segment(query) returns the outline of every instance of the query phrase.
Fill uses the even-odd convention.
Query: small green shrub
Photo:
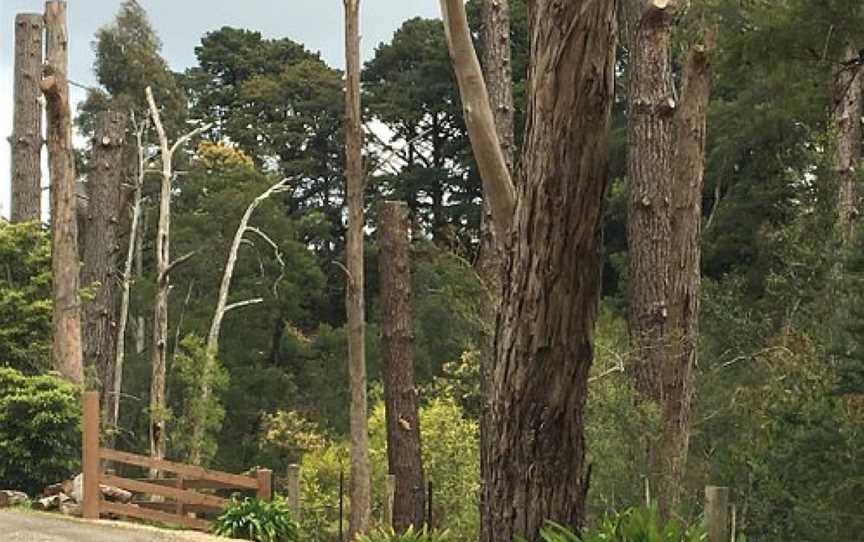
[[[382,530],[359,536],[355,542],[447,542],[450,540],[446,531],[436,532],[428,532],[425,528],[421,530],[416,530],[410,528],[405,532],[399,535],[391,530]]]
[[[291,516],[287,503],[279,497],[271,501],[247,498],[242,500],[235,500],[214,522],[213,531],[215,535],[261,542],[297,542],[300,538],[298,526]]]
[[[619,514],[606,516],[598,526],[584,533],[581,537],[561,525],[550,522],[547,527],[541,530],[541,537],[544,542],[703,542],[707,537],[701,526],[697,525],[686,528],[674,520],[664,523],[659,517],[654,507],[647,509],[631,509]]]
[[[55,376],[27,376],[18,371],[8,368],[0,368],[0,486],[7,489],[17,489],[32,494],[37,493],[50,484],[67,479],[78,470],[81,452],[80,443],[80,419],[79,388]]]

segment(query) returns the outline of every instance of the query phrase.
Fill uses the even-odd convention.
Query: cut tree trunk
[[[859,203],[860,196],[856,187],[856,181],[862,153],[862,133],[861,118],[864,113],[862,90],[864,86],[864,65],[858,60],[858,51],[850,45],[846,49],[844,57],[834,75],[834,101],[831,121],[834,140],[834,164],[838,189],[837,209],[837,227],[844,245],[848,246],[854,236],[854,231],[860,214]]]
[[[368,530],[371,516],[371,486],[368,436],[365,343],[364,255],[364,200],[365,182],[362,155],[362,132],[360,98],[360,67],[359,0],[344,0],[345,14],[346,84],[345,100],[346,171],[348,218],[346,248],[347,270],[346,305],[348,334],[349,374],[351,394],[350,419],[351,447],[351,468],[349,486],[350,509],[349,518],[349,539]]]
[[[518,205],[501,150],[461,0],[442,0],[445,27],[474,151],[483,178],[484,192],[491,202],[496,231],[512,231],[507,250],[507,274],[496,336],[496,360],[491,387],[495,428],[487,475],[488,499],[483,509],[484,542],[501,542],[521,536],[530,541],[539,540],[539,529],[549,520],[576,528],[582,525],[589,476],[585,460],[584,415],[588,375],[593,357],[593,330],[600,293],[602,208],[607,176],[608,137],[613,98],[616,33],[615,2],[537,0],[532,4],[530,37],[532,55],[529,74],[528,127],[523,152]]]
[[[418,411],[418,394],[414,378],[414,330],[411,303],[410,240],[408,210],[406,203],[389,201],[382,203],[379,209],[379,228],[378,232],[380,281],[383,373],[387,434],[387,445],[389,473],[396,478],[395,498],[392,512],[393,527],[398,534],[404,532],[413,525],[416,530],[424,524],[425,506],[425,491],[421,449],[420,423]]]
[[[41,220],[41,170],[42,128],[42,110],[39,85],[42,66],[43,40],[43,15],[27,13],[17,15],[15,21],[14,109],[13,116],[13,132],[10,138],[11,148],[11,199],[10,218],[13,223],[35,220]]]
[[[514,140],[514,108],[511,41],[510,8],[509,0],[481,0],[481,27],[482,67],[497,132],[507,169],[512,176],[515,147]],[[481,218],[480,246],[477,263],[477,270],[489,294],[488,301],[484,307],[484,328],[488,329],[481,352],[481,395],[483,399],[480,427],[480,454],[481,480],[488,479],[489,454],[494,441],[489,383],[494,370],[494,324],[500,303],[504,257],[504,232],[499,236],[493,226],[491,204],[484,196]],[[487,484],[481,486],[481,506],[488,501]],[[486,524],[481,522],[481,530],[485,530]]]
[[[96,369],[101,386],[101,402],[106,420],[110,417],[116,357],[115,342],[116,325],[117,255],[118,249],[117,232],[121,187],[123,180],[122,158],[126,125],[126,115],[113,112],[102,112],[97,115],[89,173],[86,185],[89,203],[86,219],[87,225],[83,233],[84,263],[82,271],[82,283],[89,288],[95,288],[93,298],[84,303],[83,311],[84,321],[83,335],[85,364]]]
[[[47,51],[47,60],[40,86],[46,98],[49,172],[51,187],[52,257],[53,290],[52,355],[54,369],[74,383],[83,384],[83,378],[79,284],[78,234],[76,211],[77,207],[68,80],[68,45],[66,19],[66,2],[49,0],[46,4],[45,18]]]
[[[669,355],[661,377],[663,385],[663,425],[658,456],[663,458],[663,472],[657,492],[660,510],[668,516],[673,515],[680,504],[691,431],[692,403],[695,390],[694,374],[697,358],[701,276],[701,249],[702,197],[704,185],[708,106],[710,98],[712,75],[709,56],[714,46],[714,33],[710,30],[703,44],[695,44],[688,53],[684,68],[681,104],[675,118],[675,149],[673,157],[673,211],[671,225],[671,262],[669,280]]]

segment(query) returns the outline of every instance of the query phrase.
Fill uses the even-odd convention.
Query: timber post
[[[258,468],[256,472],[256,477],[258,482],[257,493],[257,498],[264,500],[272,500],[272,471],[268,469],[262,469]]]
[[[286,479],[287,498],[288,504],[294,519],[298,520],[301,514],[300,479],[300,469],[299,465],[293,464],[288,466],[286,474],[287,480]]]
[[[385,528],[389,529],[393,529],[393,513],[395,501],[396,485],[396,475],[387,475],[385,481],[385,497],[383,509],[383,523]]]
[[[86,519],[99,519],[99,501],[101,497],[99,485],[99,474],[100,451],[99,434],[100,430],[99,391],[86,391],[83,398],[83,446],[82,450],[83,496],[82,516]]]
[[[729,539],[729,518],[728,514],[729,502],[729,488],[725,487],[707,486],[705,490],[705,519],[706,529],[708,536],[708,542],[727,542]]]

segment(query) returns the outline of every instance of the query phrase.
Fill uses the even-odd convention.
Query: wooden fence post
[[[258,469],[256,472],[256,477],[258,481],[257,496],[259,499],[266,500],[272,500],[272,471],[268,469]]]
[[[299,520],[301,513],[300,479],[300,467],[295,464],[288,466],[286,475],[287,479],[286,487],[288,504],[295,520]]]
[[[729,501],[729,488],[725,487],[707,486],[705,490],[705,516],[706,528],[708,535],[708,542],[728,542],[729,538],[729,519],[728,515]]]
[[[385,481],[385,497],[383,505],[383,523],[385,528],[389,529],[393,529],[393,512],[395,500],[396,482],[396,475],[387,475]]]
[[[82,451],[83,497],[82,516],[87,519],[99,519],[99,502],[101,498],[99,484],[99,424],[100,420],[99,393],[95,391],[88,391],[84,393],[83,410],[83,446]]]

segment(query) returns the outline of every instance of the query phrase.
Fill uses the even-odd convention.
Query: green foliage
[[[226,411],[219,400],[219,396],[227,388],[229,380],[227,372],[223,369],[213,353],[208,351],[204,340],[196,335],[189,335],[182,340],[179,350],[175,355],[173,368],[175,385],[172,396],[178,399],[169,433],[171,440],[171,448],[178,457],[183,457],[188,459],[192,444],[191,439],[194,433],[193,424],[203,421],[204,429],[199,447],[203,464],[208,464],[216,453],[218,437]],[[206,367],[208,361],[212,369],[207,377],[211,384],[212,393],[205,399],[201,394],[201,383],[205,375]]]
[[[541,532],[541,539],[545,542],[704,542],[708,537],[700,525],[694,525],[688,528],[684,527],[674,519],[664,523],[659,517],[656,510],[652,508],[646,509],[637,509],[633,508],[619,514],[607,515],[596,528],[587,530],[580,536],[560,525],[550,522]]]
[[[0,368],[0,483],[4,488],[17,489],[33,494],[42,490],[46,485],[67,479],[77,470],[80,454],[80,389],[56,376],[27,376],[10,368]]]
[[[13,368],[28,374],[35,374],[46,370],[50,365],[51,285],[50,239],[40,224],[36,222],[13,224],[0,220],[0,293],[0,365]]]
[[[299,541],[299,529],[291,514],[289,507],[283,499],[278,497],[271,501],[246,498],[242,500],[234,500],[223,513],[215,521],[213,525],[213,531],[216,535],[260,542],[294,542]]]
[[[447,532],[429,532],[425,529],[421,530],[416,530],[411,527],[404,533],[396,533],[392,531],[382,530],[359,536],[355,542],[448,542],[452,540]]]

